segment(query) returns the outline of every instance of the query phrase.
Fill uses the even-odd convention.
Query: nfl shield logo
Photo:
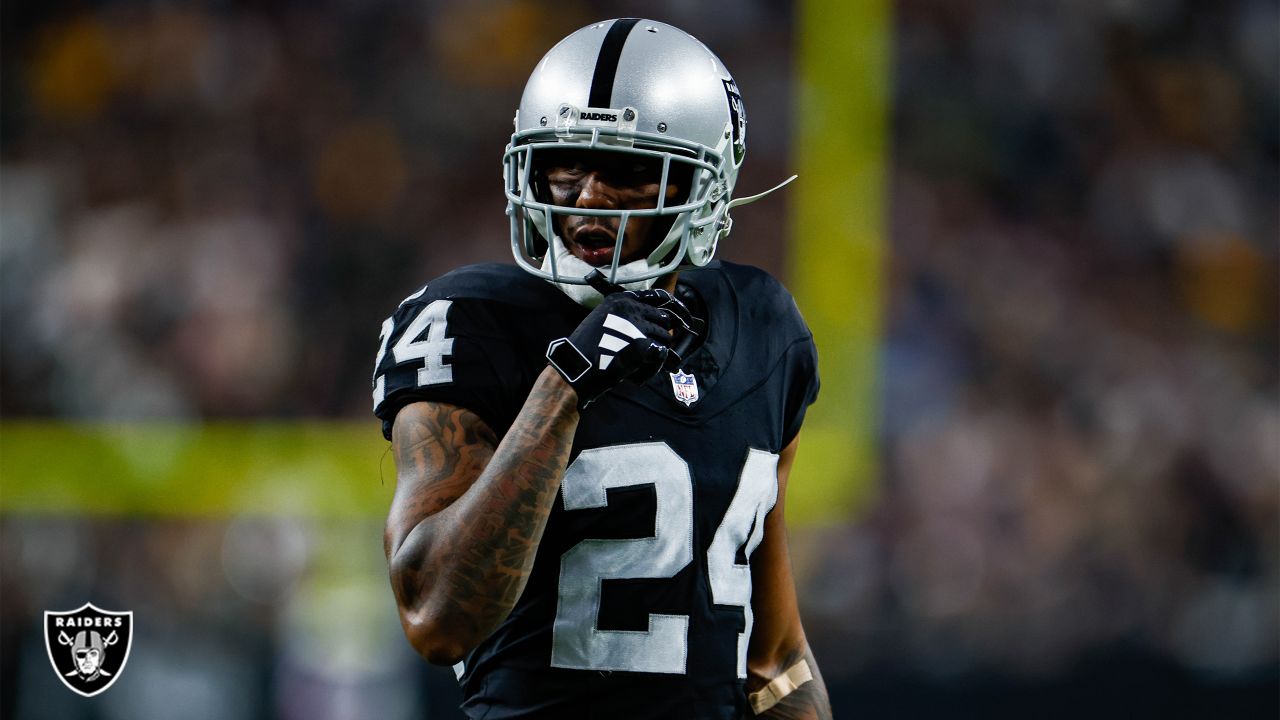
[[[670,373],[674,395],[677,400],[683,403],[687,406],[690,406],[699,399],[699,392],[695,376],[693,375],[679,371],[674,373]]]
[[[88,603],[76,610],[44,613],[44,631],[47,651],[55,672],[68,688],[84,697],[92,697],[103,692],[115,682],[125,667],[131,646],[133,612],[107,612]]]

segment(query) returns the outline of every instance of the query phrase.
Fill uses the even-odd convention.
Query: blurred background
[[[807,34],[825,6],[817,0],[369,2],[7,2],[0,11],[0,583],[0,715],[6,718],[457,718],[451,672],[422,663],[401,638],[381,556],[381,523],[394,482],[368,394],[380,320],[422,282],[467,262],[510,260],[499,163],[523,82],[539,56],[564,34],[597,19],[640,14],[681,26],[709,44],[735,74],[751,120],[740,194],[763,190],[840,138],[804,131],[796,105],[842,76]],[[847,172],[857,197],[880,197],[808,226],[796,204],[828,188],[799,182],[780,197],[740,210],[723,258],[760,265],[802,289],[813,271],[795,247],[822,248],[828,228],[871,222],[875,282],[849,285],[846,308],[873,326],[863,398],[841,395],[839,340],[820,333],[827,419],[875,448],[870,472],[850,472],[837,517],[799,512],[791,521],[803,616],[839,717],[1276,717],[1280,712],[1280,454],[1277,246],[1280,228],[1280,4],[1272,0],[961,0],[882,0],[850,34],[884,56],[847,72],[850,94],[883,86],[864,144],[878,153]],[[127,670],[107,693],[87,701],[61,688],[46,659],[40,614],[85,603],[135,612],[136,635]],[[806,317],[844,289],[796,293]]]

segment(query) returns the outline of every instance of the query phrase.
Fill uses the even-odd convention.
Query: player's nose
[[[586,174],[581,183],[576,206],[583,208],[610,209],[616,207],[617,201],[617,193],[615,188],[607,182],[606,178],[599,171],[593,171]]]

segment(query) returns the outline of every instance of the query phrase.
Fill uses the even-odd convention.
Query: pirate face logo
[[[65,645],[71,645],[77,673],[80,677],[88,681],[96,680],[104,674],[101,667],[104,647],[118,643],[118,634],[114,631],[104,640],[101,634],[96,631],[79,631],[73,642],[63,631],[59,636],[59,642]]]
[[[131,647],[132,623],[132,612],[115,612],[105,611],[87,603],[79,609],[65,612],[45,612],[45,630],[46,648],[55,671],[69,689],[83,696],[91,697],[104,691],[113,684],[123,670]]]
[[[735,82],[731,79],[722,79],[725,90],[731,118],[730,125],[734,161],[734,165],[741,165],[745,155],[746,121],[745,107]]]

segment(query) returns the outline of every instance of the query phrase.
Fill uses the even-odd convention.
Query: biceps
[[[386,554],[389,559],[406,537],[420,522],[448,507],[469,489],[489,462],[497,445],[496,435],[478,415],[466,409],[444,403],[418,402],[406,406],[397,413],[392,432],[392,449],[397,471],[397,484],[384,536]]]

